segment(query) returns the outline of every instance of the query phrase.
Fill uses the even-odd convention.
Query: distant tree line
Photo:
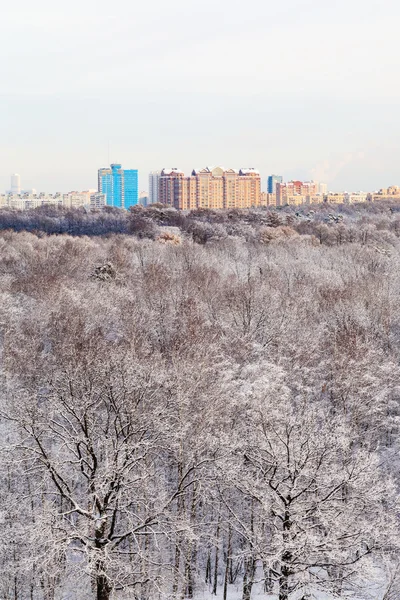
[[[137,206],[128,211],[110,207],[97,211],[50,206],[24,211],[0,209],[0,230],[27,231],[40,235],[63,234],[74,236],[98,236],[114,234],[129,234],[140,238],[157,239],[166,227],[175,228],[177,234],[200,244],[228,237],[240,237],[249,242],[268,243],[278,237],[296,234],[312,236],[315,242],[327,245],[334,245],[350,242],[380,242],[390,245],[400,233],[400,205],[384,201],[355,205],[311,205],[276,207],[242,210],[237,209],[216,211],[204,209],[188,212],[182,212],[158,204],[147,208]]]

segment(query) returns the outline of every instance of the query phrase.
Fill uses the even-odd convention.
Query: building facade
[[[276,194],[276,185],[283,182],[283,177],[279,175],[273,175],[275,174],[268,176],[267,190],[269,194]]]
[[[368,194],[365,192],[359,191],[361,192],[357,192],[349,193],[347,191],[344,195],[345,197],[345,202],[351,204],[360,203],[364,203],[368,201]]]
[[[134,169],[122,169],[121,164],[113,164],[108,168],[103,168],[98,170],[98,192],[106,195],[107,205],[119,208],[129,209],[130,206],[138,205],[138,171]]]
[[[252,168],[236,170],[219,167],[211,168],[207,167],[199,170],[193,170],[191,176],[187,177],[178,169],[163,169],[159,178],[158,201],[164,204],[180,210],[239,208],[247,208],[261,206],[264,199],[261,195],[261,180],[259,172]]]
[[[293,204],[298,205],[307,202],[307,197],[313,197],[317,196],[319,189],[318,183],[313,181],[305,182],[295,180],[285,183],[276,183],[276,202],[277,206],[281,206]]]
[[[152,171],[149,175],[149,185],[148,204],[153,204],[158,202],[158,197],[159,181],[161,173],[161,171]]]
[[[346,201],[346,197],[345,193],[337,193],[329,192],[324,196],[324,200],[326,203],[333,204],[344,204]]]
[[[81,192],[70,192],[66,194],[47,194],[43,193],[37,194],[8,194],[0,196],[0,207],[9,208],[20,210],[25,210],[48,206],[56,206],[68,208],[75,208],[84,207],[92,209],[101,209],[107,204],[105,195],[92,190]]]
[[[21,192],[21,179],[19,174],[14,174],[12,175],[11,176],[11,185],[10,192],[13,194],[20,194]]]
[[[106,195],[95,190],[89,190],[81,192],[70,192],[63,195],[63,200],[62,205],[67,208],[72,208],[87,207],[100,209],[106,206]]]
[[[70,208],[78,208],[86,205],[89,206],[90,204],[90,197],[93,191],[85,191],[81,192],[73,191],[63,195],[63,206]]]
[[[12,194],[2,195],[0,198],[0,206],[20,210],[26,210],[46,206],[63,206],[63,196],[60,194],[49,194],[41,193],[32,195],[28,194]]]

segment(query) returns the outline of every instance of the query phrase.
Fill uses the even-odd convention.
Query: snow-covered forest
[[[202,212],[192,217],[157,208],[136,211],[130,215],[45,212],[0,214],[0,339],[1,343],[0,450],[0,600],[181,600],[185,598],[232,600],[292,600],[350,598],[361,600],[400,600],[399,508],[400,394],[400,215],[392,206],[358,208],[327,208],[223,214]],[[59,235],[46,235],[67,221],[87,227]],[[104,235],[104,222],[119,222]]]

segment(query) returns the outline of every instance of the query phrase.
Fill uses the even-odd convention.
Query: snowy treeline
[[[68,234],[74,236],[100,236],[110,234],[133,234],[140,238],[157,239],[165,226],[173,227],[186,239],[202,244],[228,237],[239,237],[251,242],[266,244],[277,238],[295,235],[310,235],[323,245],[339,245],[343,243],[393,243],[400,234],[400,203],[383,202],[355,205],[331,205],[325,204],[262,208],[245,210],[215,210],[201,209],[185,213],[158,204],[149,207],[135,206],[129,212],[117,208],[107,207],[100,211],[92,211],[51,206],[44,206],[36,209],[21,211],[4,208],[0,209],[0,230],[28,231],[38,234]]]
[[[5,600],[114,599],[156,600],[190,598],[207,591],[229,600],[234,586],[248,600],[256,588],[280,600],[297,600],[325,592],[334,598],[353,592],[361,599],[397,600],[400,596],[398,539],[400,376],[400,245],[394,233],[382,250],[372,237],[333,245],[320,244],[313,234],[268,236],[266,237],[213,236],[203,246],[170,234],[152,241],[123,235],[100,238],[59,236],[39,237],[29,233],[0,233],[1,438],[0,449],[0,598]]]

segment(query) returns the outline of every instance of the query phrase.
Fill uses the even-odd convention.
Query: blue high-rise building
[[[106,199],[107,205],[125,209],[138,204],[138,170],[130,169],[128,170],[122,169],[121,164],[113,164],[108,168],[103,168],[98,170],[98,191],[106,195]]]
[[[131,206],[137,205],[139,201],[138,186],[138,170],[130,169],[123,171],[124,175],[124,208],[127,209]]]
[[[268,183],[267,190],[268,188],[268,193],[272,193],[270,194],[276,193],[276,184],[278,183],[282,183],[283,181],[283,177],[278,175],[270,175],[268,178]]]

